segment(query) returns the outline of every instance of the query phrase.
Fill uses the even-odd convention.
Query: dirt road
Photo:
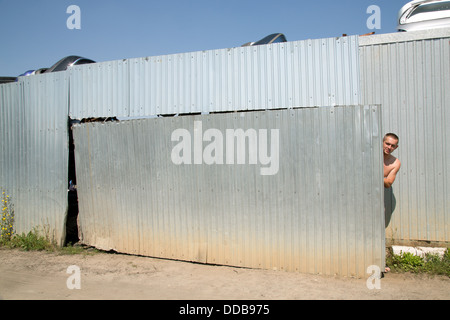
[[[289,300],[322,299],[445,299],[450,299],[450,279],[446,277],[434,277],[388,273],[381,280],[380,289],[368,290],[367,279],[342,278],[273,271],[206,265],[118,254],[98,253],[91,255],[79,254],[71,255],[43,252],[28,252],[0,248],[0,299],[65,299],[106,299],[199,300],[214,300],[218,299],[233,300],[274,300],[285,299]],[[76,266],[73,270],[69,266]]]

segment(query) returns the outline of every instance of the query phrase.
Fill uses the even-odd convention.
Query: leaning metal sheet
[[[74,126],[74,132],[80,213],[79,217],[82,242],[93,246],[133,254],[207,263],[314,273],[364,276],[370,265],[384,267],[385,240],[384,231],[380,106],[346,106],[342,107],[321,107],[159,118],[100,123],[86,123]]]

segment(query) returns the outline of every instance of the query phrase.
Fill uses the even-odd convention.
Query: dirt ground
[[[344,278],[283,272],[284,271],[260,270],[206,265],[136,256],[105,253],[67,255],[45,252],[27,252],[0,248],[0,298],[6,300],[12,299],[29,300],[39,299],[48,300],[98,299],[107,300],[136,299],[167,300],[289,300],[331,299],[358,300],[362,299],[377,300],[406,299],[418,300],[429,299],[446,300],[450,298],[450,281],[449,277],[386,273],[380,284],[380,289],[367,289],[367,279]],[[75,282],[77,273],[66,273],[73,264],[79,268],[79,282]],[[75,289],[68,289],[67,282]],[[81,288],[76,288],[77,283]]]

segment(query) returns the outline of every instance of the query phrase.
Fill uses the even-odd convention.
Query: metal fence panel
[[[135,254],[208,263],[315,273],[364,276],[369,265],[384,267],[384,236],[380,109],[376,106],[352,106],[245,112],[81,124],[74,127],[75,154],[78,183],[80,233],[83,242],[100,248]],[[227,128],[232,133],[242,129],[250,139],[242,144],[235,140],[236,146],[228,149]],[[246,156],[242,164],[237,164],[240,147],[244,147]],[[174,152],[192,164],[179,164],[172,156]],[[262,169],[271,167],[273,175],[262,175]],[[187,144],[181,153],[176,147],[182,141]],[[208,155],[216,157],[217,163],[210,164]],[[180,132],[189,138],[177,138]],[[275,166],[277,153],[279,167]]]
[[[68,148],[67,123],[68,119],[68,79],[64,72],[30,77],[21,77],[18,82],[0,85],[0,186],[11,196],[15,209],[16,223],[15,228],[17,233],[28,232],[36,227],[44,230],[50,238],[58,243],[62,243],[65,230],[64,225],[65,215],[67,210]]]
[[[351,105],[359,103],[359,73],[358,36],[308,40],[249,47],[242,47],[121,60],[73,67],[70,72],[71,102],[70,116],[75,119],[94,117],[143,117],[164,114],[173,114],[249,110],[258,110],[326,105]]]
[[[362,104],[382,104],[384,132],[396,132],[400,138],[400,145],[396,154],[402,162],[402,167],[392,189],[386,190],[387,224],[386,236],[389,242],[407,242],[420,240],[450,242],[449,222],[450,218],[449,190],[450,180],[450,129],[448,125],[450,121],[450,29],[442,29],[435,32],[399,34],[360,39],[361,79]]]
[[[70,105],[69,116],[73,119],[78,119],[100,117],[128,117],[130,114],[130,106],[129,102],[130,94],[129,71],[129,61],[125,60],[120,60],[83,65],[86,67],[77,66],[73,67],[68,70],[70,81]]]

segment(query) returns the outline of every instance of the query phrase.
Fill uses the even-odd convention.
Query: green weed
[[[56,244],[49,240],[49,238],[43,235],[39,231],[36,227],[34,229],[26,234],[24,233],[20,234],[16,234],[9,242],[8,246],[11,248],[18,248],[22,249],[26,251],[55,251],[56,247]]]
[[[426,254],[425,257],[420,257],[408,252],[403,253],[400,255],[395,255],[391,253],[386,257],[386,262],[387,266],[391,268],[392,271],[397,272],[425,273],[435,275],[445,275],[450,277],[450,254],[448,248],[443,257],[433,254]]]

